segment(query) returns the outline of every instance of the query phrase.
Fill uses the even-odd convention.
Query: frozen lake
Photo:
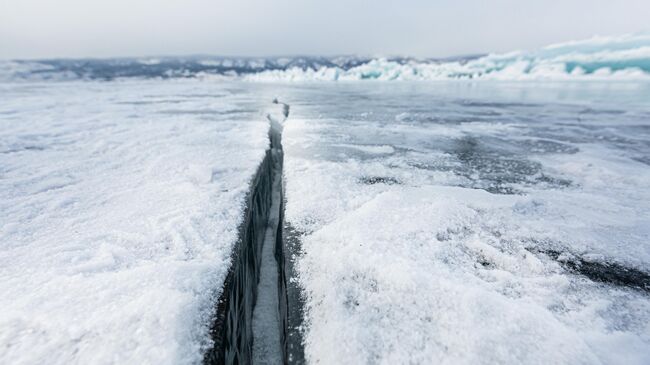
[[[259,83],[229,80],[130,80],[112,81],[7,82],[0,85],[0,287],[0,363],[200,363],[211,344],[209,327],[229,267],[251,182],[269,146],[267,114],[274,96],[291,105],[291,114],[284,127],[284,235],[301,247],[294,250],[295,276],[287,279],[304,296],[304,353],[309,363],[600,363],[645,364],[650,358],[650,84],[642,82],[417,82]]]
[[[642,364],[650,360],[650,301],[648,296],[650,261],[650,88],[645,84],[551,83],[419,83],[334,84],[296,87],[284,96],[292,105],[292,115],[285,129],[286,224],[300,239],[303,253],[297,261],[299,284],[306,293],[306,358],[311,363],[601,363]]]

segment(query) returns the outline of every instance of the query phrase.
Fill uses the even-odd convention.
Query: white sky
[[[443,56],[537,48],[547,44],[599,35],[611,35],[650,30],[650,0],[403,0],[399,1],[377,0],[280,0],[276,1],[250,0],[229,1],[213,0],[0,0],[0,59],[56,57],[94,57],[203,54],[252,56],[277,55],[329,55],[338,54]]]

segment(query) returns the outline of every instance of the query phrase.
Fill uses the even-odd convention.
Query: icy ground
[[[170,82],[137,80],[118,82],[0,83],[0,281],[0,364],[170,364],[199,363],[208,342],[209,319],[229,265],[229,255],[236,239],[248,185],[268,147],[268,125],[258,101],[269,103],[271,98],[253,97],[238,86],[182,81]]]
[[[580,84],[436,83],[430,84],[376,83],[297,86],[283,96],[293,107],[284,135],[286,198],[286,223],[299,233],[302,244],[298,279],[306,294],[306,356],[309,363],[354,364],[440,363],[447,364],[650,364],[650,300],[647,277],[650,265],[650,84]],[[636,270],[647,275],[634,284],[588,275],[593,266],[615,275]]]
[[[302,245],[296,281],[306,292],[305,354],[310,363],[339,364],[448,363],[486,363],[645,364],[650,362],[650,245],[650,85],[646,83],[525,83],[479,82],[292,84],[135,79],[126,81],[20,82],[0,85],[0,364],[200,363],[209,340],[210,315],[229,265],[228,257],[236,238],[249,182],[269,145],[264,107],[276,94],[292,106],[284,133],[287,235],[296,233]]]

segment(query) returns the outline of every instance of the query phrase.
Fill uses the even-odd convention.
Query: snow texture
[[[268,145],[268,125],[256,99],[239,88],[209,83],[185,82],[138,81],[129,82],[0,83],[0,293],[0,364],[176,364],[199,363],[210,341],[208,332],[215,302],[219,295],[242,218],[244,197]]]
[[[136,80],[0,83],[0,307],[0,363],[27,364],[199,363],[209,345],[210,318],[228,267],[250,182],[269,145],[264,108],[275,94],[291,105],[292,116],[284,126],[286,225],[301,238],[302,254],[297,258],[298,282],[306,294],[305,353],[309,363],[566,363],[647,364],[650,360],[650,302],[648,291],[614,282],[594,281],[570,263],[578,262],[650,272],[650,104],[650,83],[394,83],[264,84],[202,80]]]
[[[442,84],[358,84],[305,86],[284,96],[293,109],[284,134],[287,224],[300,233],[303,251],[298,260],[299,282],[306,295],[305,355],[309,363],[338,364],[440,363],[445,364],[647,364],[650,360],[650,298],[647,290],[593,280],[564,264],[573,258],[650,272],[650,160],[650,90],[647,85],[579,84]]]

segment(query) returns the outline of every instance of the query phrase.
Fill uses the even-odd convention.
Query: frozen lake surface
[[[119,82],[85,82],[0,84],[0,293],[0,364],[199,363],[209,343],[210,320],[230,262],[230,255],[236,241],[251,177],[255,174],[269,144],[263,110],[271,98],[254,97],[237,86],[182,81],[170,82],[136,80]]]
[[[299,283],[306,293],[306,357],[309,363],[489,363],[642,364],[650,361],[650,304],[648,275],[650,264],[650,89],[645,84],[549,83],[476,83],[390,83],[301,86],[287,93],[293,112],[285,131],[286,223],[299,235],[303,254],[298,260]]]
[[[0,363],[200,363],[209,344],[210,319],[228,269],[250,182],[269,146],[265,113],[274,95],[292,106],[284,131],[285,232],[303,247],[295,258],[298,276],[289,279],[305,293],[305,355],[309,363],[489,363],[642,364],[650,362],[650,109],[650,84],[627,82],[421,82],[261,83],[215,80],[130,80],[117,81],[7,82],[0,85],[0,241]]]

